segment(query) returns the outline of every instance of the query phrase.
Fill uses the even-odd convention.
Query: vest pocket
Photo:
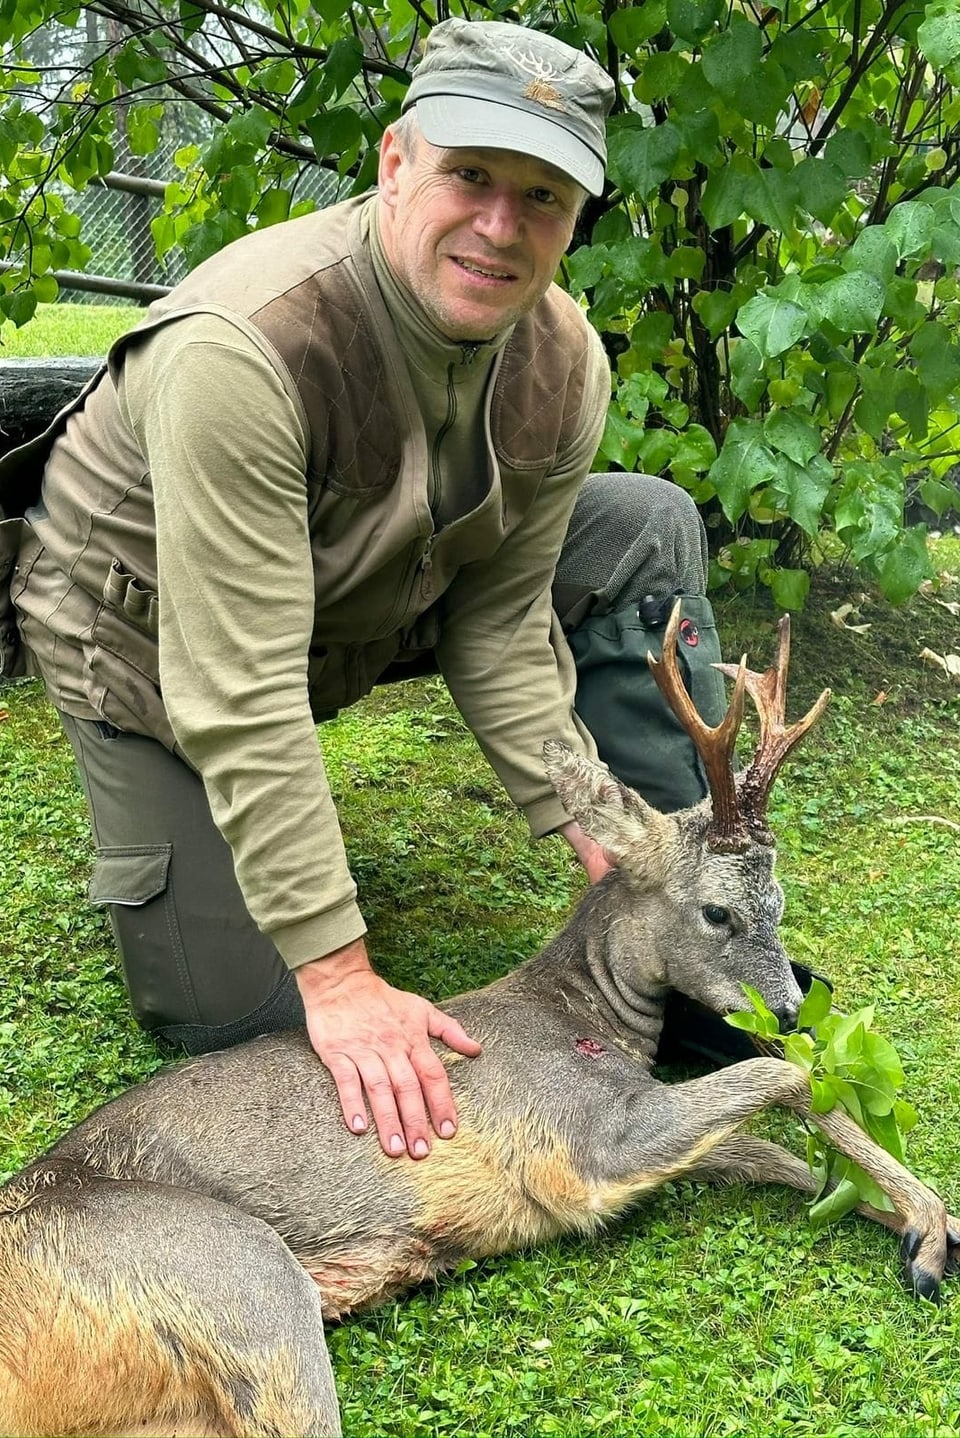
[[[89,681],[89,697],[91,705],[103,718],[122,730],[155,738],[175,752],[176,745],[159,689],[157,640],[126,617],[104,604],[100,608],[90,630],[89,639],[84,645]]]

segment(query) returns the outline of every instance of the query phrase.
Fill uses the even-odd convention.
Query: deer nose
[[[800,1007],[795,1003],[789,1002],[775,1008],[773,1012],[777,1019],[780,1033],[787,1033],[793,1031],[796,1027]]]

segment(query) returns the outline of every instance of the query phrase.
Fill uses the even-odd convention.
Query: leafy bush
[[[715,542],[714,583],[767,584],[781,606],[800,607],[822,546],[839,547],[897,603],[931,574],[924,529],[904,524],[904,500],[915,497],[937,516],[960,500],[956,485],[960,228],[960,9],[956,0],[933,0],[923,9],[889,0],[808,0],[728,7],[719,0],[649,0],[634,6],[518,0],[507,13],[593,51],[616,79],[619,99],[610,126],[610,185],[601,200],[590,203],[563,277],[588,308],[615,362],[615,388],[599,463],[669,475],[702,505]],[[378,136],[398,111],[419,41],[434,18],[422,5],[267,1],[255,10],[187,3],[145,16],[120,0],[104,0],[63,15],[54,0],[0,0],[0,218],[9,270],[0,276],[0,312],[22,325],[57,290],[51,270],[83,267],[91,258],[68,194],[114,166],[120,141],[134,157],[152,152],[174,115],[190,114],[191,143],[182,145],[153,238],[160,256],[178,247],[192,266],[237,236],[313,207],[315,199],[291,199],[304,170],[319,163],[329,178],[323,200],[362,191],[374,181]],[[69,26],[107,17],[104,37],[69,49]],[[496,0],[459,7],[476,19],[506,12]],[[45,66],[57,60],[60,85],[53,88]]]

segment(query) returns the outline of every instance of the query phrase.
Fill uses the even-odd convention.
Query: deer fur
[[[960,1255],[960,1228],[939,1199],[841,1113],[811,1114],[807,1075],[776,1057],[757,1057],[685,1082],[664,1084],[652,1073],[666,994],[675,988],[721,1013],[742,1007],[742,983],[750,983],[788,1026],[802,999],[777,932],[783,905],[771,844],[751,836],[737,853],[711,844],[712,801],[675,815],[660,814],[598,765],[548,743],[547,766],[563,802],[618,866],[589,890],[564,930],[543,952],[493,984],[444,1003],[484,1047],[477,1060],[443,1051],[461,1119],[459,1131],[422,1162],[385,1157],[373,1132],[358,1138],[343,1128],[334,1084],[300,1031],[273,1035],[163,1071],[97,1111],[0,1190],[0,1433],[7,1435],[320,1435],[341,1431],[322,1322],[379,1302],[470,1259],[540,1242],[565,1232],[594,1233],[648,1192],[674,1177],[783,1183],[810,1194],[817,1188],[807,1166],[775,1144],[738,1132],[751,1116],[776,1103],[802,1114],[881,1184],[896,1212],[860,1211],[899,1233],[908,1282],[931,1298]]]

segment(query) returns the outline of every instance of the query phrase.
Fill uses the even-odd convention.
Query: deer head
[[[548,773],[564,805],[617,865],[624,934],[632,933],[629,961],[641,969],[647,983],[677,989],[722,1014],[744,1007],[743,984],[754,986],[785,1028],[792,1025],[802,997],[777,932],[783,910],[783,893],[774,875],[775,845],[765,817],[771,785],[787,754],[816,721],[830,699],[825,690],[807,715],[793,726],[784,725],[786,674],[789,657],[789,616],[780,621],[775,664],[762,675],[747,670],[745,660],[738,666],[719,666],[736,681],[728,712],[717,727],[705,725],[685,688],[675,654],[681,607],[677,604],[665,631],[662,660],[648,658],[656,683],[693,742],[706,770],[710,794],[695,807],[669,815],[658,812],[601,766],[581,758],[551,740],[544,749]],[[746,771],[736,773],[733,750],[742,721],[745,693],[750,695],[760,717],[760,742]]]

